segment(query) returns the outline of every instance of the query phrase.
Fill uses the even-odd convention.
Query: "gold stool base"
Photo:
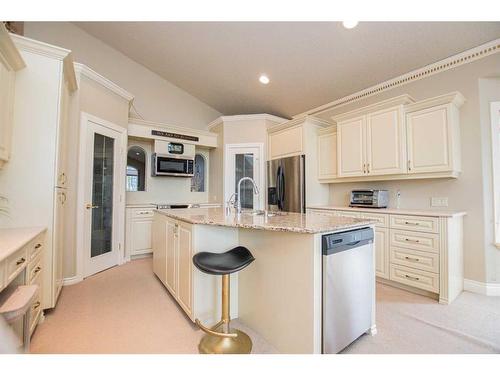
[[[252,347],[252,342],[249,336],[245,333],[236,329],[231,329],[229,333],[236,333],[237,337],[233,338],[212,336],[214,335],[205,334],[198,345],[199,353],[204,354],[250,354]]]

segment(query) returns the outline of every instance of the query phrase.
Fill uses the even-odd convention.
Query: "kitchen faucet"
[[[253,190],[255,195],[259,195],[259,190],[255,182],[252,178],[248,177],[244,177],[239,180],[237,187],[236,204],[236,210],[237,214],[240,214],[242,210],[241,203],[241,183],[246,180],[251,182],[253,186]]]

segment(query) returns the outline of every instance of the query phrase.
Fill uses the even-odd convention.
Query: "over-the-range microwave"
[[[194,174],[194,146],[187,144],[167,142],[155,142],[155,151],[162,151],[162,153],[155,152],[152,156],[152,176],[164,176],[187,177],[192,177]]]

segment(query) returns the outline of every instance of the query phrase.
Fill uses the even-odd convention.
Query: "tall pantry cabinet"
[[[0,216],[0,227],[19,226],[42,226],[47,228],[46,244],[42,266],[43,272],[42,309],[55,307],[63,283],[63,270],[65,207],[69,186],[66,176],[66,156],[71,150],[65,150],[68,121],[68,110],[72,97],[72,93],[77,87],[71,54],[68,50],[11,34],[12,39],[26,64],[25,68],[16,73],[11,151],[11,157],[0,173],[0,196],[6,197],[9,214]]]

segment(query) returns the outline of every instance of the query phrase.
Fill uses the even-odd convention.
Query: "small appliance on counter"
[[[389,202],[389,198],[388,191],[384,190],[368,189],[369,190],[355,190],[351,191],[350,203],[349,206],[352,207],[358,207],[381,208],[386,208]]]

